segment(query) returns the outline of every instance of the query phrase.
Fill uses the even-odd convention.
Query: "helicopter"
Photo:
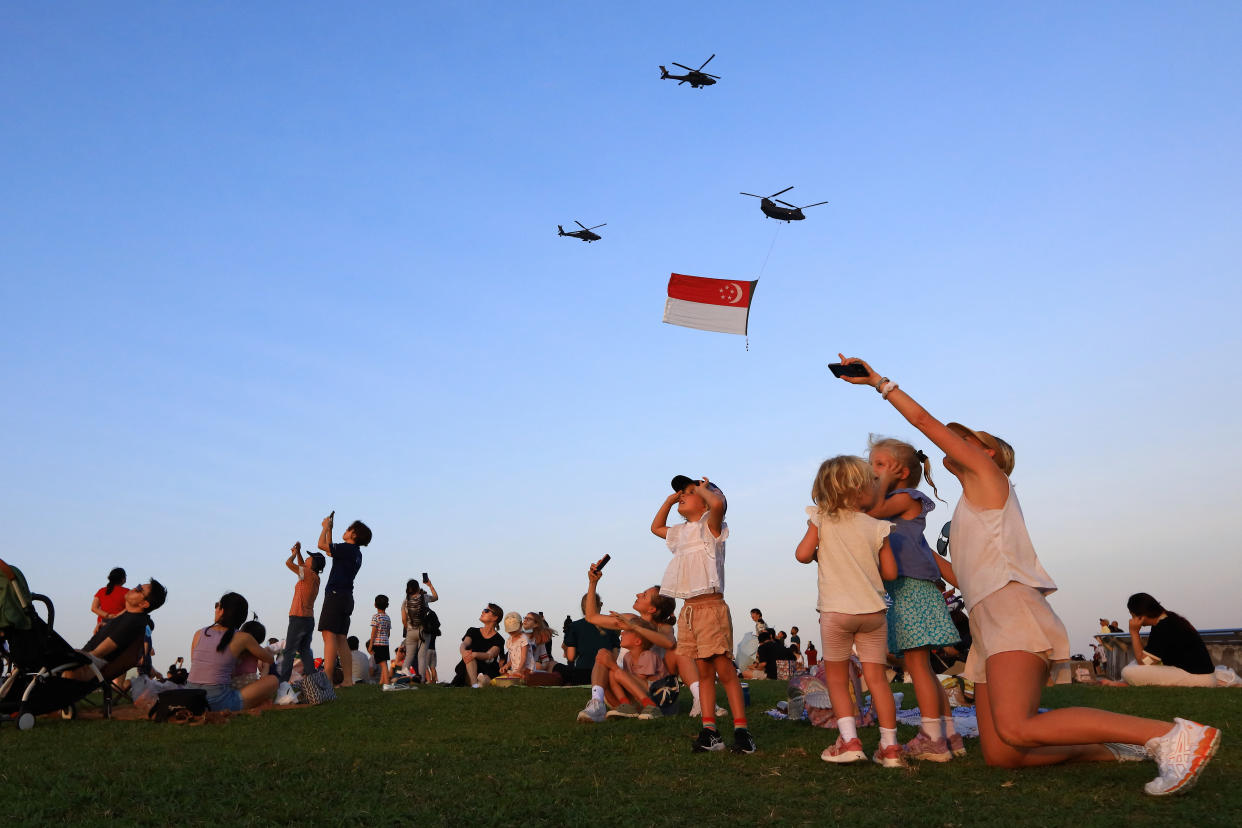
[[[561,236],[576,238],[589,243],[603,238],[592,231],[600,227],[606,226],[606,223],[589,228],[585,227],[581,222],[575,221],[582,230],[565,232],[562,226],[558,224],[558,235]]]
[[[805,220],[802,210],[828,203],[827,201],[806,205],[802,207],[796,207],[775,197],[791,190],[793,185],[785,189],[766,197],[743,192],[739,194],[761,198],[761,210],[767,217],[788,222],[795,220]],[[783,207],[777,206],[777,204],[786,205]]]
[[[717,55],[713,54],[697,69],[692,69],[674,61],[673,65],[688,70],[686,75],[674,75],[669,73],[664,65],[660,65],[661,79],[671,79],[679,81],[679,85],[689,82],[693,88],[699,88],[710,85],[714,85],[719,77],[702,71],[702,69]]]

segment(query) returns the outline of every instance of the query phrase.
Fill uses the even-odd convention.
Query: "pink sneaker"
[[[959,734],[955,733],[948,737],[947,741],[952,753],[953,757],[958,758],[964,758],[967,754],[963,739]]]
[[[900,768],[907,767],[907,763],[904,757],[901,745],[897,744],[893,744],[886,747],[879,747],[873,757],[873,761],[883,767],[892,768]]]
[[[942,763],[950,761],[953,755],[945,739],[932,739],[921,731],[903,747],[903,754],[910,759]]]
[[[859,761],[863,761],[867,758],[857,737],[846,742],[840,736],[835,743],[821,753],[821,760],[832,763],[851,763]]]

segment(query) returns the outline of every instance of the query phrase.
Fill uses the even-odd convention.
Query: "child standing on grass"
[[[1057,588],[1037,557],[1010,476],[1014,466],[1013,446],[993,435],[955,423],[943,424],[888,378],[880,375],[861,359],[842,357],[843,362],[864,366],[868,375],[841,379],[875,388],[901,415],[946,454],[944,465],[962,484],[962,493],[951,522],[950,546],[954,560],[945,578],[960,587],[968,607],[973,642],[965,669],[965,678],[974,681],[981,748],[988,765],[1013,768],[1079,761],[1138,761],[1152,757],[1157,762],[1158,776],[1145,785],[1145,793],[1155,796],[1183,793],[1193,785],[1218,748],[1221,736],[1219,729],[1179,718],[1171,723],[1088,708],[1068,708],[1039,713],[1039,703],[1052,660],[1069,658],[1068,635],[1045,597]]]
[[[665,499],[651,525],[652,533],[664,539],[673,556],[662,580],[660,594],[685,601],[677,622],[677,652],[695,660],[699,675],[703,726],[692,747],[695,752],[719,751],[725,748],[716,726],[715,683],[718,677],[725,688],[734,722],[734,753],[754,753],[756,746],[748,730],[742,690],[732,658],[733,642],[731,615],[723,597],[725,550],[728,529],[724,521],[727,503],[722,490],[705,477],[698,481],[680,474],[672,479],[673,494]],[[685,522],[671,527],[666,524],[674,503]]]
[[[959,643],[960,638],[937,583],[941,576],[936,556],[925,539],[926,514],[935,508],[934,502],[917,488],[923,476],[939,496],[931,475],[930,459],[908,443],[894,438],[871,438],[869,459],[885,498],[867,511],[871,517],[892,521],[893,528],[888,538],[897,566],[898,578],[884,583],[893,603],[887,618],[888,648],[892,654],[904,655],[904,666],[913,685],[921,716],[920,733],[902,748],[907,758],[946,763],[954,755],[965,756],[965,747],[953,724],[951,709],[944,689],[931,669],[930,650]]]
[[[379,671],[379,679],[381,686],[389,684],[391,678],[389,669],[391,620],[385,611],[389,605],[389,597],[381,594],[376,596],[374,604],[377,611],[371,619],[371,634],[368,648],[371,652],[376,667]]]
[[[896,703],[886,676],[887,652],[885,589],[881,580],[897,578],[897,567],[887,538],[893,525],[864,514],[882,498],[878,479],[868,462],[859,457],[839,456],[822,462],[812,486],[813,507],[808,507],[807,532],[794,553],[800,563],[818,563],[818,602],[821,624],[822,652],[831,707],[838,715],[839,740],[820,755],[825,762],[850,763],[867,759],[857,734],[857,722],[849,690],[849,661],[852,649],[856,646],[880,725],[880,744],[872,759],[883,767],[902,767],[906,763],[896,737]]]

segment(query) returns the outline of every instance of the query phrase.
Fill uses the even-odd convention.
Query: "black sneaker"
[[[731,748],[732,753],[745,754],[750,754],[755,752],[757,747],[747,728],[737,728],[734,732],[734,742]]]
[[[693,752],[709,752],[722,751],[726,748],[723,741],[716,729],[704,727],[700,731],[693,744]]]

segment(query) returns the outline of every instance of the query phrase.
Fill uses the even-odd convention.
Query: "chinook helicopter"
[[[566,232],[561,225],[558,225],[558,236],[573,237],[589,243],[603,238],[592,231],[600,227],[606,226],[606,223],[589,228],[585,227],[581,222],[575,221],[582,230]]]
[[[697,69],[692,69],[674,61],[673,65],[687,70],[687,75],[674,75],[669,73],[664,65],[660,65],[661,79],[669,79],[678,80],[680,85],[689,82],[693,88],[699,88],[710,85],[714,85],[719,77],[702,71],[702,69],[717,55],[713,54]]]
[[[766,197],[743,192],[739,194],[761,199],[760,209],[767,217],[788,222],[795,220],[805,220],[802,210],[828,203],[827,201],[797,207],[775,197],[791,190],[793,185],[778,192]]]

